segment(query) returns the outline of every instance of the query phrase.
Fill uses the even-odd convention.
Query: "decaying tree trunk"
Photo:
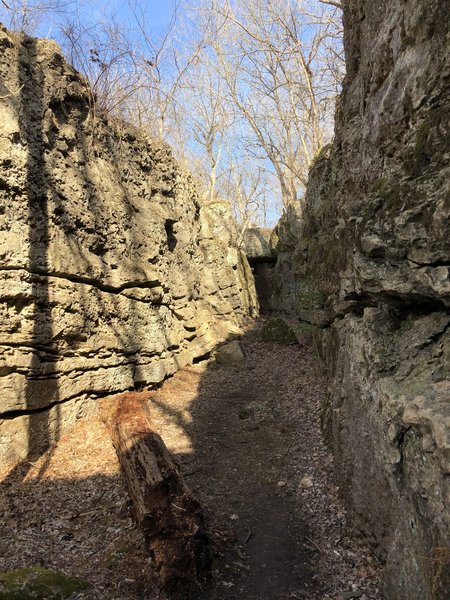
[[[172,599],[200,598],[202,586],[208,580],[210,572],[210,555],[201,507],[181,477],[161,437],[153,429],[142,394],[128,393],[117,398],[102,401],[102,414],[107,425],[122,468],[129,494],[132,501],[134,517],[143,530],[147,547],[152,556],[163,587]]]

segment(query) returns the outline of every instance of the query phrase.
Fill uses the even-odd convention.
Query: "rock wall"
[[[302,217],[286,214],[278,227],[280,256],[276,267],[275,300],[279,308],[293,311],[303,320],[303,328],[315,341],[330,371],[332,386],[323,414],[324,426],[335,452],[336,463],[352,523],[370,539],[384,564],[384,590],[386,599],[444,600],[450,588],[450,110],[450,0],[407,0],[397,1],[348,0],[343,3],[347,75],[337,111],[335,142],[318,156],[312,169]]]
[[[278,239],[274,231],[268,228],[257,228],[256,227],[246,229],[243,235],[241,247],[245,254],[248,260],[253,272],[258,300],[261,312],[272,312],[272,307],[274,269],[277,258],[277,251],[276,247]]]
[[[167,146],[154,142],[133,127],[98,113],[93,95],[82,77],[65,62],[58,47],[52,42],[13,34],[0,28],[0,384],[0,459],[3,464],[14,463],[46,448],[79,417],[96,408],[94,398],[159,383],[168,375],[212,350],[216,343],[237,332],[246,317],[257,312],[253,279],[245,256],[237,249],[235,229],[226,202],[202,204],[192,178],[176,164]]]

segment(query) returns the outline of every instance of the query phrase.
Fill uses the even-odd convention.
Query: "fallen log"
[[[114,399],[102,401],[102,416],[108,428],[119,459],[132,505],[133,516],[143,531],[147,548],[151,554],[162,586],[172,600],[186,600],[190,598],[200,598],[202,589],[209,578],[211,566],[209,548],[201,507],[183,480],[159,434],[153,428],[142,393],[128,393]]]

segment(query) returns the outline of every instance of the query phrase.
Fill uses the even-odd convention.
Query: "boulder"
[[[265,321],[261,330],[261,340],[268,342],[273,342],[284,345],[294,345],[299,343],[293,330],[282,317],[271,317]]]
[[[263,262],[274,262],[276,257],[276,248],[274,244],[276,243],[272,230],[268,228],[249,228],[244,231],[241,248],[243,250],[250,262],[262,261]]]
[[[228,366],[242,366],[245,362],[245,355],[241,343],[237,340],[233,340],[217,348],[214,353],[213,356],[216,362],[221,365]]]

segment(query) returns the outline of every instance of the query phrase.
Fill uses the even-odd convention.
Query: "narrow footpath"
[[[305,342],[287,345],[261,339],[262,319],[246,331],[241,341],[246,358],[239,366],[220,366],[210,361],[181,371],[154,392],[141,392],[149,399],[153,420],[189,485],[202,503],[212,540],[213,581],[209,596],[211,600],[285,600],[292,599],[323,600],[382,600],[377,585],[379,568],[368,548],[349,533],[333,472],[333,460],[322,439],[320,427],[321,402],[327,388],[322,366]],[[93,586],[75,598],[121,600],[162,598],[153,575],[151,561],[146,557],[140,534],[131,521],[115,454],[100,418],[81,421],[75,430],[34,464],[6,476],[0,498],[1,533],[0,538],[0,570],[37,564],[83,578]]]
[[[174,438],[166,439],[188,482],[202,503],[214,541],[214,586],[211,596],[214,600],[284,600],[297,598],[315,600],[360,598],[378,600],[381,596],[377,588],[377,566],[368,549],[347,535],[344,512],[333,473],[333,459],[325,445],[320,427],[321,403],[327,388],[322,365],[306,343],[288,344],[262,340],[261,329],[265,320],[259,320],[243,337],[241,341],[247,360],[239,367],[220,367],[213,365],[202,371],[183,372],[166,384],[159,394],[159,407],[164,406],[184,431],[189,447],[176,447]],[[188,389],[196,391],[188,401]],[[189,405],[189,418],[182,410]]]

